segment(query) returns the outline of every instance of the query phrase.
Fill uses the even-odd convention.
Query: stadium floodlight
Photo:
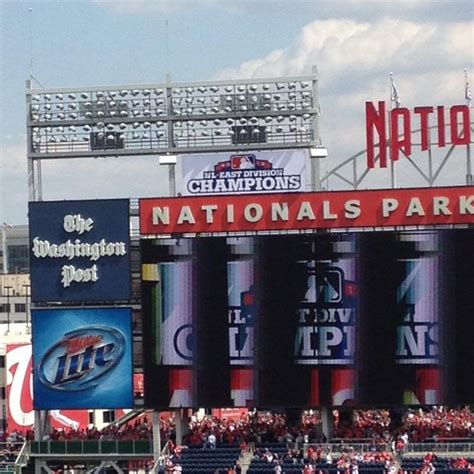
[[[92,88],[36,90],[28,89],[27,100],[29,111],[28,128],[31,140],[36,145],[28,151],[28,157],[34,160],[49,157],[65,157],[158,155],[184,153],[191,153],[195,149],[213,152],[252,150],[258,142],[258,149],[299,148],[309,148],[314,143],[319,143],[312,121],[317,114],[318,108],[313,97],[316,75],[300,77],[207,82],[203,83],[171,83]],[[99,132],[104,133],[103,140],[106,149],[93,148]],[[119,133],[123,136],[120,150],[108,145],[119,138]],[[52,135],[56,139],[53,146],[47,146]],[[76,139],[74,133],[70,126],[76,127],[78,131]],[[52,126],[52,133],[46,132],[47,126]],[[150,129],[162,129],[151,134]],[[60,128],[61,121],[65,127]]]
[[[325,158],[328,156],[328,152],[326,147],[320,146],[316,147],[311,147],[310,150],[310,154],[311,158]]]
[[[162,165],[175,165],[177,162],[177,155],[171,154],[167,154],[165,155],[160,155],[159,158],[159,164]]]

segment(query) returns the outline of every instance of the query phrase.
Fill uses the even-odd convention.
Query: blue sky
[[[403,103],[410,107],[418,105],[450,105],[464,102],[464,68],[468,68],[471,85],[474,59],[474,3],[470,0],[408,0],[404,1],[312,0],[122,0],[95,0],[27,1],[0,0],[1,85],[0,90],[0,220],[17,224],[26,223],[27,189],[25,131],[25,84],[32,58],[34,76],[47,88],[163,82],[168,71],[174,81],[192,81],[305,74],[316,64],[321,77],[322,137],[330,152],[326,168],[364,148],[364,101],[388,100],[389,72],[394,72]],[[44,199],[161,195],[166,178],[164,170],[149,162],[124,160],[99,166],[95,163],[69,163],[59,162],[44,164]],[[128,186],[125,179],[129,175],[130,166],[141,171],[140,179]],[[444,173],[445,184],[462,184],[454,174]],[[95,179],[76,179],[82,174]]]

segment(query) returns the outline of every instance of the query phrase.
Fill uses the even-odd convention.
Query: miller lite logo
[[[67,333],[47,350],[38,363],[37,368],[40,381],[50,389],[65,391],[77,391],[89,389],[98,385],[105,375],[111,371],[119,362],[125,353],[125,336],[118,330],[102,326],[88,326]]]

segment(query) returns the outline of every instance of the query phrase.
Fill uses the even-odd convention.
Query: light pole
[[[6,236],[6,231],[5,233],[6,228],[10,228],[14,227],[10,224],[3,222],[2,227],[2,246],[3,270],[3,274],[8,274],[8,257],[7,253]]]
[[[7,294],[7,334],[11,333],[10,332],[10,315],[11,311],[10,304],[10,290],[14,287],[10,286],[4,286],[4,288]]]
[[[30,322],[30,316],[29,318],[30,310],[29,300],[30,294],[30,285],[22,285],[25,290],[25,303],[26,323],[26,327],[27,333],[29,332]]]

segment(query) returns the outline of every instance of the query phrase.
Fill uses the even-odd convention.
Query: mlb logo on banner
[[[256,159],[255,155],[251,154],[244,154],[242,155],[233,155],[231,158],[231,167],[233,170],[248,169],[255,169],[255,163]]]

